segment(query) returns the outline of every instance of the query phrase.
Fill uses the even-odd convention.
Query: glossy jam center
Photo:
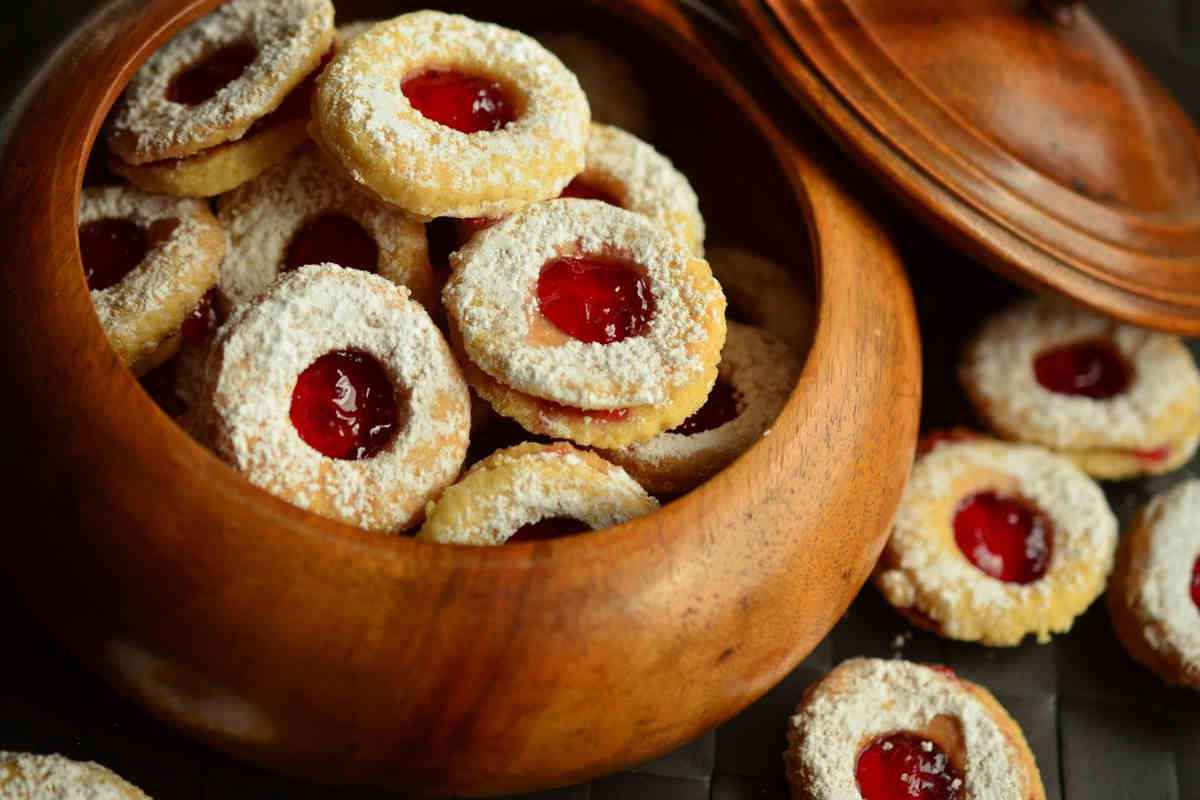
[[[306,443],[328,457],[341,460],[359,460],[372,457],[384,449],[396,434],[400,420],[393,385],[379,362],[367,354],[343,349],[323,355],[301,373],[293,390],[290,417],[297,432]]]
[[[856,769],[856,777],[860,793],[865,800],[958,800],[964,796],[962,776],[939,746],[930,740],[910,733],[901,732],[879,737],[860,754]]]
[[[611,193],[602,188],[577,177],[562,191],[560,197],[597,200],[618,207],[622,207],[622,203]]]
[[[507,542],[514,543],[550,540],[574,535],[592,530],[590,526],[576,519],[567,517],[556,517],[545,519],[522,526]]]
[[[1131,371],[1127,362],[1111,343],[1101,340],[1094,340],[1074,343],[1048,350],[1037,357],[1034,364],[1035,374],[1039,383],[1048,390],[1064,395],[1083,396],[1095,399],[1109,399],[1122,393],[1128,388],[1131,378]]]
[[[429,69],[405,79],[400,88],[413,107],[428,119],[467,134],[501,130],[516,119],[516,111],[500,84],[490,79],[469,75],[453,70]]]
[[[616,259],[589,256],[558,258],[548,262],[543,268],[537,284],[537,291],[541,313],[567,335],[584,342],[608,344],[644,334],[654,313],[654,299],[647,280],[632,264]]]
[[[185,319],[181,327],[181,333],[184,343],[191,345],[202,345],[209,341],[219,326],[220,321],[215,302],[216,298],[216,288],[209,290],[202,298],[200,302],[190,315]]]
[[[735,419],[738,415],[738,399],[736,391],[730,382],[718,379],[704,405],[690,417],[670,432],[686,436],[694,435],[720,427]]]
[[[1200,609],[1200,558],[1197,559],[1193,567],[1191,586],[1191,597],[1195,605]]]
[[[200,62],[189,67],[177,75],[168,86],[167,97],[170,101],[190,106],[198,105],[212,98],[226,86],[239,78],[258,56],[258,50],[253,44],[237,43],[219,49]]]
[[[349,217],[339,214],[325,214],[309,222],[297,232],[288,248],[282,270],[288,271],[307,265],[330,263],[344,267],[373,272],[378,270],[379,250],[375,240],[361,225]]]
[[[116,284],[141,263],[150,247],[145,230],[133,222],[125,219],[105,219],[84,224],[79,229],[80,247],[87,283],[92,290],[103,290]]]
[[[990,492],[983,492],[967,498],[958,508],[953,522],[956,542],[968,560],[987,575],[1002,581],[1019,584],[1033,583],[1044,575],[1048,567],[1052,550],[1052,526],[1044,514],[1020,500]]]

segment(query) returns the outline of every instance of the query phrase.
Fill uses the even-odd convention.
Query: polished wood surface
[[[769,436],[711,483],[647,518],[608,532],[549,543],[492,549],[455,548],[371,535],[306,514],[255,489],[184,435],[156,408],[110,351],[93,313],[79,262],[74,220],[87,156],[107,110],[134,69],[172,30],[216,5],[215,0],[124,0],[107,7],[59,51],[29,88],[4,153],[3,236],[14,261],[0,279],[0,307],[8,324],[0,359],[11,380],[9,406],[26,412],[11,436],[6,501],[34,513],[31,525],[10,532],[1,571],[45,626],[120,690],[189,734],[240,757],[318,780],[386,785],[436,793],[489,794],[571,783],[658,755],[735,714],[779,680],[824,636],[864,582],[878,554],[910,465],[920,401],[919,345],[909,290],[890,242],[823,166],[782,134],[710,52],[687,16],[670,2],[630,0],[592,6],[595,26],[628,30],[635,56],[655,60],[656,103],[665,117],[703,109],[712,126],[701,138],[686,124],[662,144],[695,179],[716,237],[739,238],[814,274],[819,316],[815,344],[796,392]],[[535,26],[539,4],[513,4],[500,19]],[[341,10],[369,16],[388,4],[346,2]],[[494,7],[456,5],[495,18]]]
[[[1174,331],[1200,334],[1200,146],[1194,126],[1163,89],[1132,60],[1081,4],[1060,20],[1010,0],[736,0],[777,73],[844,146],[873,168],[904,200],[962,248],[1024,284],[1055,289],[1122,319]]]

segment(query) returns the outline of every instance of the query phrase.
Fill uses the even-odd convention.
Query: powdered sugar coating
[[[221,270],[219,285],[223,299],[230,307],[245,303],[266,289],[278,277],[294,237],[306,224],[327,213],[339,213],[359,223],[379,248],[378,274],[410,289],[418,300],[427,305],[433,300],[433,279],[428,257],[424,226],[400,212],[360,192],[355,185],[327,166],[317,150],[309,149],[221,199],[219,217],[231,236],[231,251]],[[342,264],[347,267],[367,267],[375,265]]]
[[[1190,592],[1193,567],[1200,555],[1200,480],[1191,480],[1180,484],[1151,501],[1144,514],[1146,537],[1144,550],[1135,547],[1125,599],[1145,624],[1143,632],[1148,645],[1182,663],[1184,673],[1200,687],[1200,610],[1193,601]]]
[[[1121,324],[1058,300],[1030,299],[987,321],[966,353],[960,374],[965,388],[988,423],[1005,435],[1062,450],[1102,449],[1148,450],[1167,444],[1194,430],[1200,411],[1200,373],[1178,337]],[[1104,400],[1055,393],[1039,384],[1033,366],[1037,356],[1054,347],[1096,339],[1111,342],[1132,367],[1132,380],[1126,392]]]
[[[649,144],[618,128],[593,123],[588,143],[586,165],[579,178],[613,193],[625,209],[645,216],[657,222],[672,232],[698,257],[704,254],[705,224],[700,212],[698,197],[686,177],[668,159]]]
[[[130,82],[109,131],[109,146],[116,155],[133,165],[193,155],[205,149],[241,138],[254,122],[275,110],[293,88],[315,69],[332,44],[334,11],[330,0],[232,0],[177,34],[145,63]],[[258,55],[245,71],[211,98],[193,107],[168,100],[168,88],[178,74],[225,46],[247,42],[258,48]]]
[[[666,432],[646,442],[603,453],[607,458],[624,467],[651,492],[682,491],[697,485],[718,472],[761,439],[787,402],[802,366],[787,346],[762,330],[730,322],[719,368],[719,380],[727,381],[734,389],[737,399],[737,417],[713,429],[689,435]]]
[[[149,249],[141,263],[114,285],[90,293],[97,315],[113,347],[124,363],[136,369],[175,333],[203,296],[216,283],[218,267],[227,250],[227,237],[205,204],[199,201],[147,194],[127,187],[86,188],[82,193],[78,226],[108,220],[128,220],[147,232]]]
[[[960,680],[923,665],[897,660],[855,659],[844,662],[815,687],[790,722],[788,761],[791,781],[805,789],[810,797],[837,800],[861,799],[855,771],[861,751],[877,737],[899,731],[921,731],[943,716],[957,721],[962,737],[965,762],[959,766],[964,784],[963,796],[975,800],[1025,800],[1029,795],[1031,776],[1025,774],[1029,748],[1022,740],[1016,745],[1006,733],[997,714]]]
[[[259,299],[240,308],[221,330],[207,367],[213,445],[218,453],[260,487],[300,507],[373,530],[393,533],[418,520],[426,502],[456,478],[465,457],[470,421],[469,392],[445,342],[424,308],[409,299],[409,291],[373,274],[321,264],[287,273]],[[407,421],[389,445],[375,457],[358,461],[331,460],[303,442],[289,418],[294,386],[300,373],[324,354],[349,348],[377,358],[398,391],[404,390]]]
[[[314,104],[312,134],[352,178],[386,200],[425,220],[444,215],[462,218],[503,216],[530,202],[555,197],[583,167],[590,117],[587,101],[576,79],[552,54],[531,38],[506,28],[436,11],[420,11],[378,24],[351,41],[322,74]],[[466,134],[427,118],[412,106],[400,88],[406,77],[432,67],[493,78],[509,93],[519,116],[501,130]]]
[[[344,46],[382,21],[378,19],[368,19],[366,20],[358,20],[338,26],[336,31],[338,40],[340,45]]]
[[[503,450],[476,464],[462,481],[448,489],[437,503],[432,505],[419,538],[445,543],[488,546],[504,544],[520,527],[547,519],[563,517],[579,520],[595,530],[611,527],[654,511],[659,506],[623,469],[562,442],[552,445],[526,444]]]
[[[644,217],[597,201],[565,199],[535,204],[481,232],[451,257],[454,272],[442,295],[447,311],[459,329],[467,355],[484,371],[517,391],[579,409],[612,409],[666,403],[673,391],[691,383],[717,363],[725,339],[724,298],[705,261],[690,256],[675,238]],[[656,306],[645,334],[609,344],[581,342],[561,332],[540,313],[536,288],[543,266],[556,257],[600,254],[624,258],[643,269]]]
[[[75,762],[58,755],[38,755],[0,751],[0,795],[7,800],[149,800],[147,795],[102,766],[89,762]]]
[[[1064,632],[1102,591],[1113,562],[1117,541],[1117,522],[1099,486],[1067,459],[1035,446],[1008,444],[985,439],[944,442],[916,462],[888,543],[875,575],[875,582],[890,603],[902,610],[912,609],[935,623],[941,636],[1002,646],[1018,644],[1029,632],[1046,642],[1052,632]],[[990,491],[1025,499],[1047,516],[1052,524],[1052,554],[1046,573],[1037,581],[1024,585],[997,580],[975,567],[961,551],[954,538],[953,521],[961,502],[974,494]]]

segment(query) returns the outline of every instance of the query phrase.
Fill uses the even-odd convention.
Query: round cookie
[[[1117,522],[1099,486],[1069,460],[1038,447],[971,438],[944,441],[917,459],[889,540],[872,579],[888,601],[913,624],[947,638],[978,642],[993,646],[1016,646],[1030,633],[1045,643],[1052,633],[1066,632],[1103,590],[1113,562],[1117,541]]]
[[[644,443],[601,453],[609,460],[623,467],[647,490],[657,495],[689,491],[718,473],[765,435],[786,403],[802,367],[790,349],[765,331],[730,322],[717,380],[704,406],[681,425]]]
[[[1034,757],[1019,726],[988,691],[942,667],[896,660],[850,659],[807,690],[790,722],[785,760],[793,800],[890,800],[904,796],[926,800],[1045,800],[1045,792]]]
[[[1114,322],[1057,300],[1030,299],[988,320],[965,352],[960,371],[961,382],[980,416],[1000,435],[1049,447],[1068,457],[1097,478],[1115,479],[1168,472],[1187,462],[1200,444],[1200,373],[1180,338]]]
[[[139,789],[100,765],[89,762],[77,762],[58,755],[41,755],[7,752],[0,752],[0,796],[10,800],[70,800],[75,797],[81,800],[149,800],[148,796]]]
[[[219,287],[223,306],[228,309],[249,301],[270,286],[281,272],[307,264],[332,263],[376,273],[409,289],[417,300],[430,309],[433,305],[433,278],[428,257],[424,227],[396,209],[367,196],[327,165],[318,152],[310,148],[221,199],[218,216],[230,235],[230,253],[221,269]]]
[[[319,78],[310,133],[347,175],[377,196],[426,221],[441,216],[463,218],[504,216],[531,202],[555,197],[583,167],[590,120],[587,101],[574,76],[534,39],[502,27],[434,11],[418,11],[378,24],[349,42]]]
[[[289,272],[257,300],[240,308],[219,332],[207,365],[204,402],[205,436],[217,453],[256,485],[300,507],[373,531],[398,532],[420,521],[425,504],[456,478],[467,453],[471,406],[467,388],[444,340],[426,311],[409,297],[408,291],[374,274],[323,264]]]
[[[204,203],[152,195],[122,187],[84,188],[79,213],[80,253],[97,316],[119,358],[137,374],[143,374],[171,357],[177,348],[180,327],[216,282],[218,269],[227,249],[227,236]]]
[[[640,83],[633,66],[595,39],[569,32],[538,34],[537,39],[549,50],[555,54],[578,79],[588,99],[594,119],[600,123],[617,126],[643,139],[650,138],[653,132],[653,119],[649,95]]]
[[[727,297],[731,319],[762,328],[787,344],[800,357],[806,356],[810,347],[815,328],[815,311],[813,302],[793,275],[772,261],[742,249],[729,247],[709,248],[708,257],[713,273]]]
[[[622,441],[620,436],[585,442],[612,447],[643,441],[684,421],[702,405],[716,378],[716,367],[725,338],[724,299],[704,260],[690,256],[674,238],[643,217],[596,201],[567,199],[533,205],[480,233],[452,257],[454,272],[442,295],[453,331],[470,363],[504,388],[529,397],[551,411],[565,406],[573,416],[624,418],[635,410],[642,424],[635,439]],[[474,387],[490,402],[490,386]]]
[[[1111,617],[1119,639],[1133,658],[1157,674],[1166,682],[1200,690],[1200,481],[1193,479],[1180,484],[1153,499],[1141,512],[1122,541],[1107,597]]]
[[[596,455],[562,443],[546,445],[527,443],[500,451],[474,465],[460,482],[448,488],[437,502],[430,505],[419,539],[443,543],[488,546],[547,539],[612,527],[656,510],[659,504],[642,490],[623,470]]]

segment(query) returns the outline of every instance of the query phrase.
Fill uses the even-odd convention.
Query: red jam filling
[[[293,390],[290,417],[297,432],[305,442],[324,455],[339,460],[363,460],[378,454],[390,443],[397,431],[400,420],[393,385],[380,363],[368,354],[343,349],[323,355],[301,373]]]
[[[80,248],[87,284],[93,290],[104,290],[118,283],[141,263],[149,249],[149,243],[146,231],[133,222],[125,219],[106,219],[83,224],[79,230]]]
[[[622,203],[611,193],[602,188],[587,182],[579,177],[575,177],[562,192],[559,197],[597,200],[616,207],[622,207]]]
[[[956,542],[963,553],[979,570],[996,579],[1010,583],[1029,584],[1039,580],[1047,571],[1052,551],[1052,529],[1050,521],[1040,511],[1017,499],[990,492],[983,492],[967,498],[958,508],[953,522]]]
[[[518,529],[506,542],[515,543],[551,540],[591,531],[591,527],[581,521],[567,517],[554,517],[527,524]]]
[[[294,236],[285,255],[283,270],[290,271],[303,266],[328,263],[369,272],[376,272],[378,267],[379,249],[374,238],[358,223],[347,216],[332,213],[323,215],[307,223]]]
[[[202,298],[200,302],[190,315],[185,319],[181,327],[181,334],[184,344],[193,346],[202,345],[210,340],[220,324],[219,316],[215,305],[216,288],[209,290]]]
[[[1090,340],[1066,345],[1049,350],[1039,355],[1034,362],[1035,375],[1041,385],[1052,392],[1101,400],[1111,398],[1126,391],[1132,378],[1130,365],[1110,342],[1102,340]]]
[[[214,97],[225,87],[240,77],[258,56],[258,49],[250,43],[236,43],[219,49],[203,60],[187,68],[174,77],[167,89],[167,100],[190,106],[196,106]]]
[[[516,110],[500,84],[487,78],[469,75],[453,70],[429,69],[404,79],[400,89],[414,108],[427,118],[466,134],[501,130],[517,118]]]
[[[1151,464],[1157,464],[1166,461],[1170,456],[1172,452],[1172,448],[1169,444],[1156,449],[1148,450],[1138,450],[1132,451],[1132,455],[1140,461]]]
[[[949,430],[933,431],[921,438],[917,447],[917,456],[924,456],[943,444],[955,443],[980,438],[978,434],[964,428],[955,428]]]
[[[731,383],[718,379],[703,406],[682,423],[670,432],[685,436],[691,436],[721,427],[735,419],[739,414],[737,393]]]
[[[877,738],[859,756],[856,771],[857,785],[864,800],[959,800],[964,794],[964,786],[961,774],[938,745],[929,739],[905,732],[898,732]]]
[[[1200,558],[1197,559],[1193,567],[1191,586],[1191,597],[1195,605],[1200,609]]]
[[[629,409],[595,410],[586,410],[563,405],[547,400],[541,400],[542,405],[545,409],[553,413],[590,419],[603,422],[619,422],[625,420],[629,414]]]
[[[558,258],[550,261],[543,267],[537,286],[540,311],[545,317],[567,335],[584,342],[606,344],[645,334],[654,312],[655,302],[647,280],[633,264],[622,260],[595,256]]]

